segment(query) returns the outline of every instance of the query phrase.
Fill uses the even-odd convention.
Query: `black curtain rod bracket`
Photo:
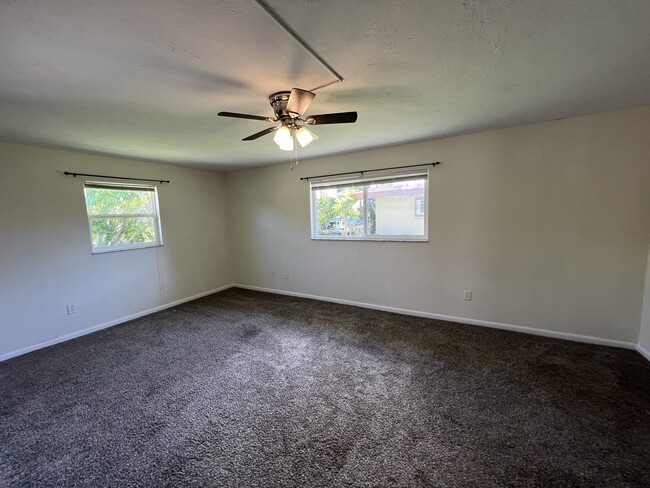
[[[358,174],[364,177],[364,173],[371,172],[392,170],[399,169],[420,167],[427,166],[431,166],[435,167],[441,164],[438,160],[437,162],[419,164],[394,167],[373,169],[339,173],[323,175],[316,176],[302,177],[300,178],[301,182],[303,180],[307,181],[311,179],[325,178],[328,177],[340,176]]]
[[[155,179],[135,178],[124,177],[104,175],[93,174],[77,173],[65,171],[64,175],[68,176],[72,176],[76,178],[78,176],[82,176],[104,178],[123,180],[138,181],[158,182],[162,184],[166,183],[170,184],[170,180]]]

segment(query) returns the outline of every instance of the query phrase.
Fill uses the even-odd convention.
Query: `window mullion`
[[[364,185],[363,188],[363,237],[367,237],[369,235],[367,225],[367,220],[368,208],[367,201],[368,201],[367,197],[367,193],[368,185]]]

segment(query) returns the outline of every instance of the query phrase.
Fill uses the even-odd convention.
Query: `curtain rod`
[[[439,161],[437,162],[425,163],[421,164],[384,168],[365,170],[322,175],[317,176],[301,177],[300,180],[308,180],[312,179],[329,177],[356,174],[364,175],[364,173],[371,172],[390,170],[398,169],[419,167],[426,166],[432,166],[434,167],[441,164]]]
[[[76,178],[77,176],[81,176],[96,177],[114,179],[125,180],[140,181],[159,182],[162,184],[171,182],[168,180],[155,179],[133,178],[125,177],[102,175],[92,174],[76,173],[64,171],[64,175],[68,176],[72,176]]]

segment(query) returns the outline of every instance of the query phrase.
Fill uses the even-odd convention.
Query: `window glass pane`
[[[341,236],[354,237],[363,235],[363,201],[364,195],[363,186],[349,186],[314,190],[313,197],[315,208],[315,234],[319,236]]]
[[[155,222],[153,217],[128,217],[124,218],[91,218],[91,235],[93,248],[102,248],[132,244],[144,244],[148,243],[155,244],[156,242]]]
[[[425,179],[401,182],[369,185],[367,189],[367,198],[374,203],[368,206],[368,231],[369,235],[386,236],[424,236],[425,230],[425,210],[424,206],[425,186]]]
[[[154,193],[150,191],[146,191],[91,188],[85,188],[87,208],[89,215],[96,215],[107,214],[111,215],[120,214],[152,214],[154,211]]]
[[[369,176],[363,176],[352,179],[323,178],[311,183],[312,202],[312,238],[408,241],[422,241],[428,239],[427,214],[428,172],[419,171],[410,172],[393,172]]]
[[[85,197],[93,252],[99,253],[162,245],[156,186],[136,185],[115,183],[105,184],[97,182],[85,182]]]

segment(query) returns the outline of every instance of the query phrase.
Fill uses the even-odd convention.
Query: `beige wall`
[[[227,174],[232,213],[231,228],[234,237],[236,281],[241,284],[347,300],[625,342],[638,342],[650,229],[650,107],[468,135],[301,162],[293,173],[287,164]],[[443,163],[430,171],[429,243],[310,241],[309,185],[298,178],[304,176],[436,161]],[[464,289],[473,290],[473,301],[462,300]],[[324,137],[316,143],[326,144]]]
[[[10,144],[0,144],[0,357],[127,317],[236,282],[247,285],[483,321],[638,344],[650,351],[650,271],[646,274],[650,236],[650,107],[424,142],[302,162],[292,173],[287,164],[223,174],[140,162]],[[300,176],[437,161],[444,163],[430,171],[429,243],[310,241],[309,184],[299,181]],[[63,176],[63,170],[171,179],[173,183],[159,187],[165,247],[91,256],[81,180]],[[67,303],[77,303],[79,313],[67,316]],[[473,301],[462,300],[465,288],[473,290]]]
[[[230,244],[226,223],[225,177],[219,173],[10,144],[0,144],[0,356],[154,308],[229,284],[233,279]],[[164,242],[164,247],[94,255],[90,255],[90,240],[83,193],[83,179],[63,176],[65,171],[170,179],[172,184],[158,186]],[[67,303],[76,303],[79,311],[74,315],[67,315]]]
[[[643,353],[650,361],[650,250],[649,248],[648,259],[648,265],[647,263],[644,293],[643,305],[641,323],[638,344],[644,349]]]

